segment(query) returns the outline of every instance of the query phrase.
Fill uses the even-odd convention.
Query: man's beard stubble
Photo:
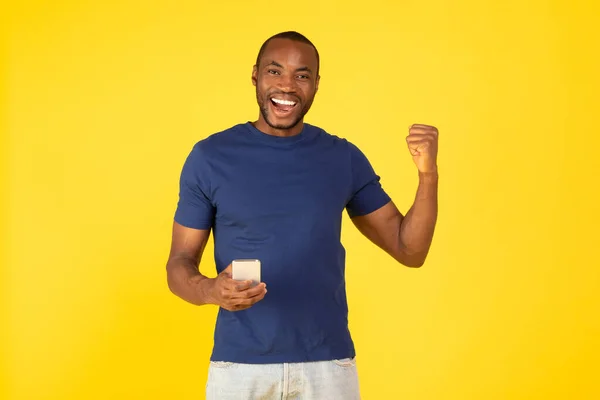
[[[285,125],[278,125],[269,120],[269,116],[268,103],[262,102],[257,89],[256,91],[256,96],[260,111],[262,116],[265,121],[271,128],[276,129],[285,130],[290,129],[298,125],[307,113],[312,101],[307,104],[307,107],[303,108],[298,116],[291,124]],[[270,101],[267,96],[267,102],[271,102]]]

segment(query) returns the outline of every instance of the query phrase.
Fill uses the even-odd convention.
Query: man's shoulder
[[[330,144],[340,146],[345,150],[351,153],[362,153],[358,146],[350,139],[344,137],[318,126],[314,125],[306,124],[313,129],[318,130],[318,135],[319,139]]]
[[[320,126],[314,125],[307,123],[304,124],[314,131],[315,131],[318,139],[329,143],[347,146],[352,143],[348,139]]]
[[[243,135],[245,127],[245,123],[240,123],[219,131],[211,133],[207,136],[199,140],[194,143],[192,151],[198,153],[210,154],[211,152],[224,145],[234,142]]]

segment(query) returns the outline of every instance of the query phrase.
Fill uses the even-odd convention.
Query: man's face
[[[256,88],[256,95],[262,118],[271,128],[281,130],[289,130],[297,126],[311,106],[318,88],[319,78],[317,74],[318,65],[315,50],[308,44],[287,39],[273,39],[268,44],[257,66],[253,68],[252,80]]]

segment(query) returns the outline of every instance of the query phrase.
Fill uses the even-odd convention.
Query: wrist
[[[437,181],[439,177],[438,173],[437,168],[427,171],[420,171],[418,172],[419,180],[424,181]]]
[[[214,289],[214,279],[208,278],[204,276],[201,275],[191,278],[191,283],[196,287],[196,291],[199,296],[199,304],[216,304],[215,302],[213,293]]]

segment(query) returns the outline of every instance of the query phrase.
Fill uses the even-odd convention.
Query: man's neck
[[[281,137],[289,137],[297,135],[301,133],[303,129],[304,124],[302,120],[298,122],[299,123],[289,129],[279,129],[271,127],[261,116],[258,120],[251,123],[255,128],[264,133],[269,135]]]

